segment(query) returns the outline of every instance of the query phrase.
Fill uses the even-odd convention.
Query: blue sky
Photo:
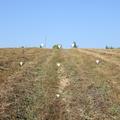
[[[46,36],[47,40],[47,47],[51,47],[53,44],[60,43],[65,47],[70,47],[72,42],[72,41],[76,41],[79,47],[86,48],[103,48],[107,45],[111,45],[115,47],[120,47],[120,0],[0,0],[0,47],[14,47],[27,46],[25,47],[34,46],[39,46],[41,42],[43,44]]]

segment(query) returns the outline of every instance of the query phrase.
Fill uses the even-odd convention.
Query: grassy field
[[[25,48],[24,48],[18,49],[0,49],[0,120],[120,120],[120,49],[107,50],[105,49],[62,49],[58,50],[54,49]],[[96,59],[100,59],[100,63],[96,64]],[[18,65],[21,61],[24,63],[23,66]],[[61,64],[59,68],[57,65],[57,62]]]

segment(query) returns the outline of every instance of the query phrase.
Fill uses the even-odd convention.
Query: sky
[[[116,47],[120,47],[120,0],[0,0],[0,48],[5,47],[19,47],[23,46],[28,47],[39,47],[40,43],[45,43],[46,39],[46,46],[51,47],[55,44],[59,43],[63,45],[63,47],[67,48],[71,47],[72,42],[75,41],[80,48],[104,48],[106,45]]]

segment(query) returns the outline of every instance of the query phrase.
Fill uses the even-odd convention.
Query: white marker
[[[61,64],[59,63],[57,63],[57,65],[59,68]]]
[[[22,66],[23,66],[23,62],[20,62],[19,65]]]
[[[44,47],[44,44],[42,42],[41,46]]]
[[[74,43],[73,42],[72,47],[74,47]]]
[[[100,62],[100,60],[96,60],[96,64],[99,64]]]
[[[58,47],[59,49],[62,48],[62,45],[59,44]]]
[[[59,98],[61,96],[58,94],[56,94],[56,97]]]

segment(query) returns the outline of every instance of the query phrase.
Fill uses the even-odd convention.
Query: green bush
[[[72,48],[73,47],[74,48],[78,48],[78,47],[75,41],[74,40]]]
[[[105,48],[108,49],[115,49],[111,46],[107,46],[107,44]]]
[[[41,46],[40,44],[40,48],[44,48]]]
[[[58,49],[62,48],[62,45],[58,44],[57,44],[53,46],[53,49]],[[60,47],[59,48],[59,46],[60,46]]]

